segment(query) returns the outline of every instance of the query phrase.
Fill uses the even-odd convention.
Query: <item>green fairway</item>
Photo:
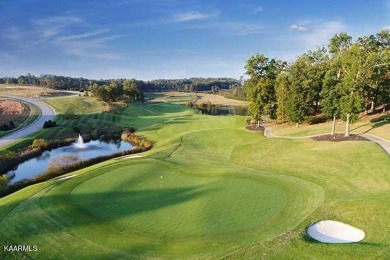
[[[258,132],[250,132],[244,129],[245,117],[235,116],[215,117],[196,114],[182,105],[161,103],[153,104],[132,104],[118,114],[100,113],[97,103],[85,104],[81,97],[50,100],[51,105],[64,113],[69,101],[72,107],[86,106],[79,119],[69,121],[60,116],[58,120],[62,128],[43,130],[36,135],[47,139],[64,135],[74,126],[109,124],[135,127],[138,134],[154,142],[154,147],[139,158],[118,158],[69,174],[78,176],[65,180],[55,179],[26,188],[0,200],[0,243],[7,244],[38,245],[38,252],[14,253],[15,258],[59,259],[184,258],[279,259],[309,258],[313,259],[334,258],[375,259],[385,257],[390,250],[389,217],[390,164],[387,154],[376,144],[368,142],[345,142],[335,143],[300,140],[266,139]],[[366,239],[362,242],[349,245],[333,245],[314,242],[305,235],[305,227],[321,219],[332,219],[346,222],[366,231]],[[10,258],[12,253],[0,252],[0,258]]]

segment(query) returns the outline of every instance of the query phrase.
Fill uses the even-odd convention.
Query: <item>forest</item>
[[[381,113],[389,109],[390,101],[390,30],[382,30],[378,34],[361,37],[354,41],[351,36],[346,33],[340,33],[333,36],[330,40],[327,48],[324,47],[309,51],[301,55],[291,63],[275,59],[271,59],[260,53],[251,56],[247,61],[245,69],[248,78],[243,85],[250,103],[249,110],[252,117],[258,124],[264,115],[281,123],[286,122],[296,123],[298,127],[301,122],[313,120],[332,119],[333,123],[338,119],[344,120],[347,124],[346,135],[349,135],[349,124],[356,121],[360,112],[373,113],[379,108]]]
[[[138,88],[143,92],[160,91],[210,91],[214,89],[227,89],[238,86],[239,84],[237,80],[232,78],[191,78],[187,79],[162,79],[147,81],[132,79],[133,84],[137,84]],[[38,77],[30,74],[22,75],[17,78],[13,77],[4,77],[0,78],[0,84],[38,85],[39,86],[43,86],[55,89],[68,90],[89,90],[89,88],[99,86],[106,86],[114,82],[119,85],[123,85],[127,79],[115,79],[99,80],[80,78],[43,74]]]

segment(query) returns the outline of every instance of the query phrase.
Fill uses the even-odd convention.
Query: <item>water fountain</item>
[[[92,140],[85,144],[83,138],[80,134],[77,139],[73,144],[63,147],[59,147],[49,151],[46,151],[42,154],[36,157],[30,159],[17,165],[15,169],[13,169],[6,173],[11,180],[9,184],[13,184],[25,178],[32,178],[41,173],[46,171],[49,163],[53,158],[69,155],[76,156],[81,160],[86,160],[97,157],[109,155],[115,153],[119,153],[130,149],[133,147],[130,143],[122,141],[116,142],[107,142],[100,140]]]
[[[79,136],[77,142],[76,142],[72,145],[77,149],[84,149],[86,148],[86,144],[85,144],[83,139],[81,135],[79,133]]]

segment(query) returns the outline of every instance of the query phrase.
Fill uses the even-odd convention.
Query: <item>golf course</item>
[[[0,199],[0,244],[5,245],[35,245],[39,250],[28,252],[0,252],[0,258],[7,259],[211,259],[217,258],[238,259],[292,259],[298,256],[302,259],[351,259],[379,259],[390,254],[389,218],[390,204],[390,167],[388,154],[377,144],[367,141],[353,141],[333,142],[298,139],[265,138],[261,131],[245,130],[245,116],[215,116],[203,115],[183,105],[167,101],[160,103],[130,103],[116,114],[100,111],[100,105],[95,99],[75,96],[45,100],[57,111],[59,127],[42,130],[16,144],[16,146],[33,138],[54,138],[67,135],[77,138],[76,134],[68,130],[73,127],[97,124],[135,127],[137,134],[153,142],[153,148],[143,153],[112,159],[45,182],[30,186]],[[308,237],[306,227],[323,219],[338,220],[361,228],[367,234],[363,241],[351,244],[323,244]],[[71,110],[79,115],[78,119],[68,120],[63,116]]]
[[[390,260],[390,0],[372,1],[271,1],[167,0],[151,1],[129,0],[107,1],[85,0],[52,1],[44,0],[0,1],[0,254],[0,260],[128,260],[383,260]]]

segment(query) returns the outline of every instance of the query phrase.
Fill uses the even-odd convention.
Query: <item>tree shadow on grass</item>
[[[351,127],[351,131],[355,131],[359,129],[368,125],[368,124],[369,123],[365,124],[352,128]]]
[[[170,120],[163,123],[166,125],[173,125],[184,124],[189,122],[192,121],[191,119],[187,118],[186,119],[180,118],[181,119]]]
[[[376,128],[381,127],[385,125],[390,124],[390,115],[384,115],[386,116],[381,116],[381,117],[370,120],[371,123],[367,123],[351,129],[351,131],[355,131],[363,127],[370,126],[370,128],[362,133],[367,133],[371,131]]]
[[[23,201],[19,206],[20,200],[13,203],[15,205],[7,205],[14,209],[1,221],[9,221],[8,215],[11,217],[11,221],[7,223],[8,229],[7,236],[10,233],[18,234],[18,239],[20,242],[24,238],[30,238],[35,235],[42,235],[42,233],[52,234],[67,229],[74,229],[80,227],[94,227],[101,225],[117,232],[121,232],[123,227],[117,227],[112,223],[118,220],[140,214],[154,211],[170,207],[196,199],[200,197],[205,196],[214,191],[200,186],[191,186],[180,188],[164,188],[162,183],[160,188],[124,191],[116,191],[74,194],[48,195],[43,197],[31,198],[27,201]],[[42,214],[36,215],[39,210],[43,210]],[[32,206],[26,207],[25,202]],[[16,223],[13,223],[16,216]],[[36,230],[30,233],[29,230]],[[35,227],[39,227],[38,231]]]
[[[371,131],[376,128],[389,124],[390,124],[390,120],[388,121],[384,121],[378,122],[372,125],[371,128],[363,132],[363,133],[367,133]]]
[[[370,120],[371,123],[383,123],[387,124],[390,123],[390,114],[385,114],[387,115],[383,115],[381,116]]]
[[[87,238],[97,244],[103,245],[112,250],[112,253],[105,250],[93,252],[100,256],[92,259],[124,258],[160,252],[166,243],[172,243],[167,240],[159,238],[152,234],[147,235],[148,239],[152,239],[152,244],[145,242],[144,237],[138,244],[137,237],[140,230],[126,225],[133,225],[130,221],[125,220],[126,228],[116,222],[139,214],[156,211],[191,201],[207,195],[217,190],[202,186],[191,185],[179,188],[165,188],[158,175],[157,176],[155,188],[145,189],[136,187],[147,181],[146,174],[139,174],[130,180],[123,182],[108,191],[83,193],[83,189],[73,195],[66,192],[58,194],[46,194],[40,197],[32,197],[27,200],[20,200],[0,207],[0,212],[4,211],[3,206],[11,209],[9,214],[1,217],[1,222],[4,228],[1,232],[8,241],[16,241],[9,244],[18,244],[29,241],[34,241],[34,237],[59,236],[59,243],[69,243],[63,246],[69,251],[73,245],[70,241],[63,241],[65,235],[74,237],[75,243],[80,240],[79,236]],[[79,181],[71,184],[72,180],[64,181],[58,181],[48,188],[63,190],[63,185],[77,186]],[[110,239],[114,237],[113,242],[106,243],[100,232],[104,232]],[[77,255],[91,256],[91,250],[79,251]],[[58,193],[53,189],[50,193]],[[135,187],[130,190],[126,187]],[[127,237],[132,238],[127,241]]]

